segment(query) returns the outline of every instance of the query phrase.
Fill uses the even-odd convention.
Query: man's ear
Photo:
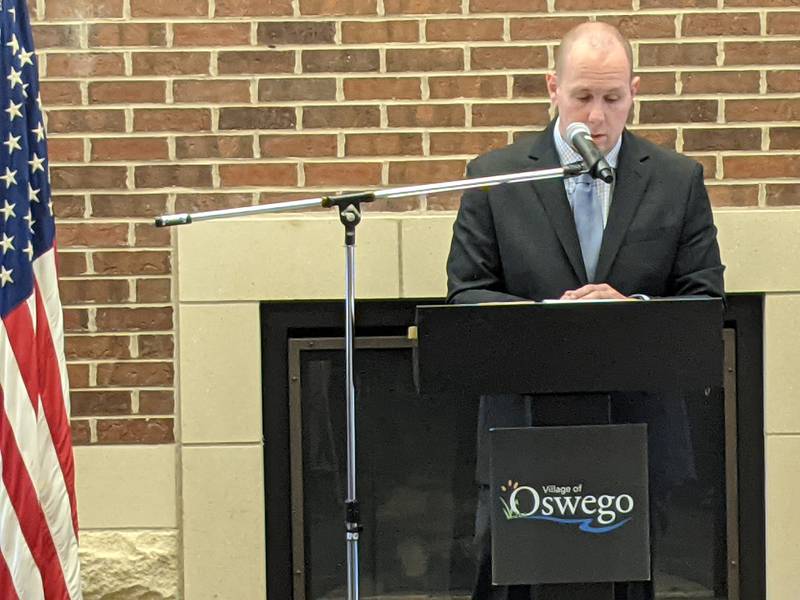
[[[556,103],[556,95],[558,87],[558,83],[557,74],[553,72],[554,73],[546,73],[546,85],[549,96],[552,103]]]
[[[638,94],[639,90],[640,82],[640,77],[638,76],[634,76],[631,80],[631,86],[630,88],[631,92],[631,96],[634,97]]]

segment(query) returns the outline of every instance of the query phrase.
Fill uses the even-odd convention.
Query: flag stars
[[[45,129],[43,124],[40,120],[38,127],[34,129],[31,129],[32,133],[36,134],[36,142],[40,142],[44,139],[45,135]]]
[[[9,204],[8,200],[4,200],[4,207],[0,211],[3,215],[4,221],[8,221],[11,218],[16,217],[14,210],[16,204],[14,203]]]
[[[18,54],[20,50],[20,45],[17,38],[15,34],[12,34],[11,40],[5,44],[12,49],[14,55]],[[12,9],[9,9],[9,13],[10,11]]]
[[[28,187],[28,200],[36,203],[40,202],[38,195],[41,189],[33,188],[29,182]]]
[[[13,185],[17,184],[16,178],[17,170],[12,171],[6,166],[4,175],[0,175],[0,179],[4,181],[7,189]]]
[[[8,147],[9,155],[13,154],[14,150],[22,150],[21,146],[19,142],[22,136],[15,136],[10,132],[9,132],[7,140],[2,143]]]
[[[0,246],[3,250],[3,255],[10,250],[17,250],[14,247],[14,236],[8,236],[4,230],[3,234],[3,238],[0,242]]]
[[[21,119],[22,115],[21,109],[22,107],[22,103],[17,104],[12,101],[14,100],[9,100],[9,106],[5,110],[9,115],[10,121],[13,122],[15,118],[20,117]]]
[[[0,240],[0,249],[1,247],[4,256],[8,250],[15,250],[13,243],[15,236],[8,236],[4,231],[2,235],[2,240]]]
[[[32,158],[28,163],[30,165],[32,174],[38,171],[45,172],[44,166],[45,158],[41,158],[35,153],[33,153]]]
[[[20,46],[20,50],[18,58],[20,63],[20,68],[22,68],[26,65],[33,65],[32,57],[35,53],[32,51],[28,51],[24,48]]]
[[[8,11],[11,15],[12,13],[13,22],[17,21],[16,20],[16,8],[9,8]]]
[[[18,85],[22,86],[23,84],[21,76],[21,71],[18,71],[12,67],[8,76],[7,75],[7,79],[10,83],[12,90]]]
[[[0,287],[4,287],[8,283],[13,283],[13,279],[10,275],[13,273],[14,269],[7,270],[4,265],[0,265]]]
[[[29,262],[33,262],[34,248],[32,243],[29,239],[26,247],[23,251],[24,253],[28,255]]]
[[[32,216],[32,212],[29,208],[29,210],[27,214],[23,219],[28,222],[28,226],[29,230],[30,233],[34,233],[34,229],[33,226],[36,222],[36,221]]]

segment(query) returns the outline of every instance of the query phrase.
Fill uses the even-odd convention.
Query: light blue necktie
[[[589,282],[594,282],[604,226],[601,202],[595,191],[596,187],[591,175],[585,174],[576,179],[576,186],[573,199],[573,213],[587,275]]]

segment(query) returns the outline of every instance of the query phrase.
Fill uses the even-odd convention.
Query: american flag
[[[0,599],[81,599],[78,553],[78,534],[69,415],[68,383],[63,350],[63,319],[57,284],[55,238],[44,123],[38,84],[38,70],[25,0],[0,0],[0,138],[0,216],[2,220],[0,274],[0,457]]]

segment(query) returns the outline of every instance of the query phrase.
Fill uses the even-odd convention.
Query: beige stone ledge
[[[766,448],[766,541],[767,597],[770,600],[795,600],[800,597],[800,571],[797,567],[800,562],[800,522],[797,518],[797,499],[800,495],[800,436],[767,435]]]
[[[76,484],[80,530],[126,528],[177,528],[176,508],[175,445],[159,445],[154,446],[81,446],[74,449],[76,468]]]
[[[181,439],[183,443],[234,442],[260,442],[262,438],[261,403],[259,304],[253,303],[181,305],[179,312],[180,402]]]
[[[343,293],[343,257],[341,224],[333,216],[262,217],[198,224],[178,230],[178,282],[180,302],[245,301],[342,298]],[[359,227],[357,243],[357,294],[359,298],[442,297],[445,289],[445,266],[454,212],[431,215],[368,213]],[[729,292],[777,292],[800,291],[800,270],[788,257],[800,256],[800,209],[717,209],[715,215],[726,273],[726,286]],[[213,240],[226,240],[223,249]]]
[[[263,456],[263,445],[185,447],[182,450],[184,592],[187,599],[198,600],[229,598],[264,598],[266,586],[265,545],[265,514]]]
[[[305,217],[255,218],[199,223],[178,230],[177,242],[178,248],[177,276],[180,302],[224,301],[341,298],[344,292],[344,229],[336,217]],[[358,229],[356,293],[361,298],[395,298],[399,296],[398,224],[395,219],[367,215]]]
[[[80,544],[81,577],[84,600],[173,600],[178,598],[178,530],[104,531],[85,531],[81,533]]]
[[[800,433],[800,342],[800,294],[767,294],[765,301],[764,345],[765,385],[764,393],[765,429],[767,433]],[[800,457],[797,466],[800,474]]]
[[[446,294],[446,261],[449,250],[454,214],[443,215],[412,217],[403,219],[401,233],[402,245],[401,249],[403,278],[402,283],[402,298],[444,298]]]

